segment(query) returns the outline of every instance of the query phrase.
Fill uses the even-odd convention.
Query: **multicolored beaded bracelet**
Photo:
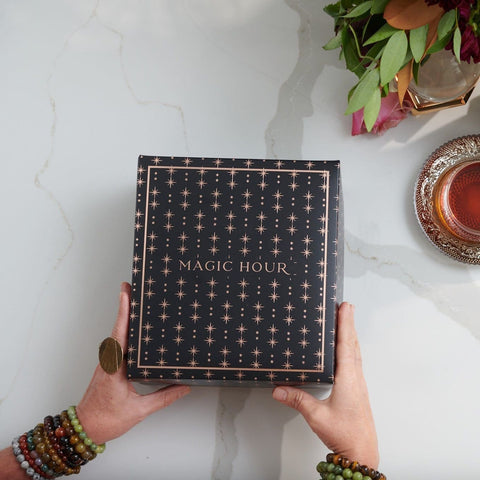
[[[53,470],[50,469],[48,465],[42,464],[42,466],[38,466],[34,467],[35,464],[32,456],[32,452],[35,451],[35,446],[33,442],[33,432],[29,430],[29,432],[21,436],[19,440],[20,447],[26,459],[31,465],[38,474],[44,477],[48,480],[52,479],[54,474]]]
[[[339,454],[329,453],[325,461],[320,462],[317,466],[317,472],[320,473],[322,480],[343,480],[347,479],[356,480],[386,480],[386,476],[383,474],[369,467],[362,465],[355,461],[351,461]]]
[[[64,446],[66,457],[66,461],[69,466],[73,468],[80,467],[97,456],[92,453],[89,455],[83,455],[86,449],[84,445],[80,447],[79,442],[80,440],[69,420],[66,409],[60,415],[59,421],[57,422],[54,434]]]
[[[45,463],[51,458],[45,454],[40,455],[35,448],[36,444],[40,443],[43,437],[43,424],[38,424],[33,431],[29,431],[26,437],[27,446],[29,453],[30,457],[32,461],[31,465],[40,476],[44,476],[48,479],[53,478],[46,473],[49,469],[48,465]]]
[[[64,475],[76,474],[80,472],[80,468],[105,450],[105,444],[97,445],[87,436],[76,414],[76,410],[73,406],[58,415],[44,417],[44,423],[39,424],[33,429],[12,441],[12,451],[24,472],[34,480],[51,480]]]
[[[20,465],[21,468],[25,470],[25,473],[33,478],[33,480],[48,480],[41,475],[37,472],[35,470],[30,464],[23,453],[19,443],[20,437],[15,437],[12,442],[12,451]]]
[[[68,468],[64,469],[66,474],[75,473],[77,469],[95,457],[92,453],[85,457],[83,453],[87,448],[83,445],[78,445],[79,439],[69,421],[65,411],[61,414],[54,417],[46,417],[44,421],[48,439],[54,447],[57,452],[63,452],[59,456]],[[75,471],[71,473],[68,469],[74,469]]]
[[[58,438],[55,435],[55,426],[53,422],[53,417],[49,416],[44,418],[44,435],[40,444],[37,444],[38,449],[44,453],[47,452],[50,457],[46,464],[55,472],[54,476],[58,476],[70,473],[70,467],[67,463],[66,453]],[[45,445],[45,448],[42,446]]]

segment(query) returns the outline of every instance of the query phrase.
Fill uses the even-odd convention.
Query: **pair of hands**
[[[274,389],[273,398],[301,413],[310,427],[330,450],[343,455],[377,470],[379,459],[376,433],[369,401],[367,387],[363,374],[360,350],[354,325],[354,306],[344,302],[340,307],[338,318],[335,384],[328,399],[320,400],[300,389],[282,386]],[[98,366],[81,402],[77,405],[77,414],[85,430],[93,441],[98,444],[114,439],[125,433],[152,413],[169,405],[190,392],[190,387],[181,385],[172,385],[147,395],[139,395],[126,377],[126,367],[124,362],[122,368],[112,376],[106,373]],[[112,333],[126,351],[127,345],[129,308],[130,304],[130,285],[124,282],[121,287],[118,316]]]

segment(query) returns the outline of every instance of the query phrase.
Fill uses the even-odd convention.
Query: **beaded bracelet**
[[[26,474],[31,477],[35,480],[46,480],[46,478],[36,471],[27,459],[24,452],[26,451],[21,448],[20,443],[20,436],[13,439],[11,444],[13,453],[19,463],[21,468],[24,469]]]
[[[54,434],[55,427],[53,421],[53,417],[49,416],[44,418],[44,436],[41,442],[37,446],[40,451],[47,452],[50,458],[46,464],[55,472],[55,476],[58,476],[69,473],[69,467],[66,463],[67,461],[66,452],[63,450],[58,438]]]
[[[97,445],[87,436],[77,416],[75,407],[71,406],[58,415],[44,417],[44,423],[39,424],[33,429],[16,438],[12,442],[12,451],[24,472],[34,480],[51,480],[64,475],[76,474],[80,472],[80,468],[105,450],[105,444]]]
[[[98,454],[103,453],[105,449],[105,444],[96,445],[86,434],[83,429],[80,423],[76,414],[76,406],[72,406],[68,408],[67,413],[71,423],[75,431],[83,441],[84,444],[89,447],[92,452]]]
[[[39,453],[36,449],[36,445],[41,442],[44,434],[43,424],[38,424],[33,431],[28,432],[26,437],[27,447],[33,462],[32,466],[39,475],[43,476],[47,479],[53,478],[53,469],[51,473],[50,468],[48,464],[51,458],[49,454],[45,452]]]
[[[386,480],[386,476],[383,474],[369,467],[362,465],[355,461],[351,461],[339,454],[328,453],[325,461],[320,462],[317,466],[317,470],[323,480],[342,480],[346,479],[357,480]]]

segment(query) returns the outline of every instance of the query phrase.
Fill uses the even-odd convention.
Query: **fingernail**
[[[277,387],[273,392],[273,398],[279,401],[285,401],[287,398],[287,391],[281,388]]]
[[[126,294],[128,295],[129,289],[129,284],[126,282],[122,282],[120,288],[119,299],[120,303],[122,301],[122,297]]]

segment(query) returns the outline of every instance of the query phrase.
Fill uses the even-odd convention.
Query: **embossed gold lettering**
[[[205,262],[205,270],[210,271],[216,270],[215,269],[215,262],[213,261],[209,261]],[[217,266],[217,270],[218,272],[218,268]]]
[[[282,272],[283,273],[289,276],[290,275],[286,270],[286,263],[280,262],[279,262],[278,267],[278,273]]]
[[[262,271],[263,267],[263,265],[259,262],[253,262],[252,265],[252,271],[256,273],[258,273]],[[265,262],[265,266],[267,265]]]
[[[231,272],[235,268],[232,261],[209,260],[205,262],[197,260],[192,264],[192,260],[184,261],[179,259],[179,270],[196,271],[209,271],[207,272],[218,271]],[[241,261],[238,265],[238,271],[244,273],[250,273],[248,272],[259,273],[263,271],[270,273],[282,273],[288,276],[291,274],[287,271],[287,264],[283,262],[263,262],[257,261],[253,262],[247,261]]]
[[[185,269],[190,270],[190,265],[191,261],[190,260],[186,262],[186,263],[181,260],[179,260],[179,269],[181,270]]]
[[[273,273],[275,270],[275,265],[277,265],[273,262],[271,263],[265,262],[265,271],[268,273]],[[269,268],[270,265],[270,270]]]

